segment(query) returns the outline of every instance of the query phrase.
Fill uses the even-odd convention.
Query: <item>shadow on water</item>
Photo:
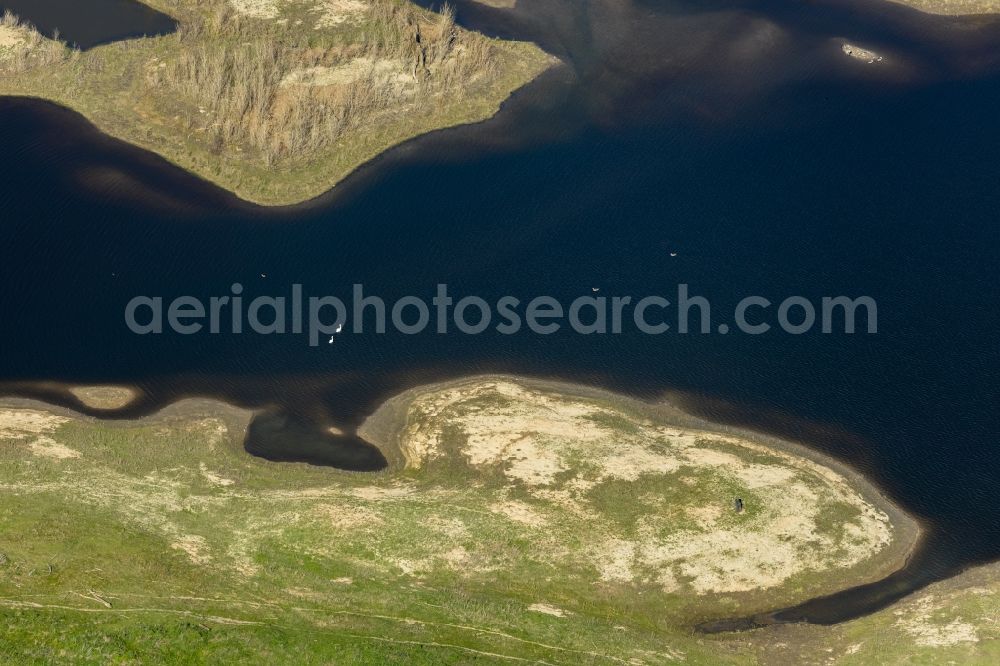
[[[125,39],[168,34],[175,31],[177,26],[174,19],[135,0],[4,0],[0,0],[0,15],[9,10],[50,38],[58,33],[59,38],[80,49],[88,49],[98,45]]]
[[[0,97],[0,114],[3,118],[5,136],[22,135],[30,141],[4,154],[26,170],[24,174],[44,172],[47,185],[61,191],[74,190],[82,193],[88,206],[111,206],[129,210],[133,216],[151,212],[181,216],[253,210],[249,204],[194,175],[177,168],[160,156],[106,135],[79,114],[62,106],[29,98]],[[4,191],[18,186],[16,176],[5,174]],[[0,191],[0,204],[6,194]]]
[[[902,7],[856,2],[753,1],[732,3],[521,0],[512,12],[460,1],[459,20],[489,33],[535,40],[566,62],[514,96],[493,120],[412,140],[360,169],[335,191],[305,205],[267,211],[245,203],[154,156],[103,136],[73,112],[30,100],[0,100],[0,227],[3,237],[0,303],[0,325],[2,392],[33,396],[108,419],[146,415],[182,397],[209,396],[259,411],[245,445],[255,455],[363,470],[384,467],[382,455],[354,437],[331,435],[331,426],[351,433],[385,398],[415,385],[470,374],[501,372],[587,383],[654,401],[670,388],[696,396],[685,403],[711,420],[739,424],[816,446],[870,476],[926,526],[924,546],[904,570],[882,581],[745,622],[837,621],[874,610],[939,577],[1000,555],[1000,531],[993,516],[1000,463],[987,446],[1000,430],[1000,358],[991,334],[1000,324],[996,309],[982,308],[982,294],[994,294],[1000,241],[996,224],[1000,98],[1000,28],[995,20],[927,17]],[[351,335],[315,349],[299,336],[135,336],[121,323],[124,304],[136,294],[218,296],[236,281],[245,286],[245,298],[282,295],[296,282],[312,294],[348,296],[354,282],[389,301],[449,283],[458,296],[553,295],[566,303],[599,284],[603,293],[645,295],[687,282],[725,313],[744,295],[873,295],[881,305],[878,336],[739,336],[419,335]],[[62,387],[98,383],[132,384],[141,396],[128,408],[111,413],[85,409]],[[843,56],[845,39],[886,54],[884,65],[870,67]]]
[[[280,410],[256,415],[248,431],[245,447],[248,453],[274,462],[303,462],[320,466],[330,466],[349,471],[377,471],[387,468],[387,461],[378,449],[357,437],[322,432],[314,422],[298,420]]]

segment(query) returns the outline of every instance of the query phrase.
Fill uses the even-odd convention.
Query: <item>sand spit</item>
[[[112,410],[123,408],[127,406],[136,398],[135,390],[125,387],[111,386],[82,386],[68,389],[81,403],[90,408]]]
[[[882,62],[884,58],[876,52],[853,45],[845,42],[841,47],[844,54],[857,60],[870,64]]]

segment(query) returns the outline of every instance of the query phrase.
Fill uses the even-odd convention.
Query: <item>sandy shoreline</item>
[[[108,409],[109,415],[84,413],[68,406],[54,404],[41,399],[6,395],[0,397],[0,408],[42,410],[58,416],[67,417],[89,423],[99,423],[107,427],[126,427],[132,424],[155,423],[168,419],[183,419],[191,416],[212,413],[233,423],[241,423],[244,431],[258,411],[237,406],[214,398],[196,397],[181,398],[148,414],[123,418],[118,418],[113,415],[114,409]]]

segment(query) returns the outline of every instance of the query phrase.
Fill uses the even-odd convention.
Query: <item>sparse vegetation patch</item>
[[[504,378],[479,378],[411,391],[387,403],[361,430],[398,463],[382,473],[359,473],[262,461],[241,448],[251,413],[209,401],[182,401],[152,418],[129,422],[103,422],[21,401],[0,404],[0,619],[5,627],[0,650],[6,660],[51,662],[73,653],[99,663],[137,662],[232,663],[247,661],[310,663],[424,663],[511,662],[644,664],[745,662],[751,646],[691,633],[698,620],[765,610],[857,582],[896,565],[909,547],[907,525],[890,520],[885,507],[829,467],[747,439],[703,429],[617,397]],[[941,639],[927,630],[919,640]]]

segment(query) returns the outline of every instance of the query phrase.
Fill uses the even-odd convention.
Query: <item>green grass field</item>
[[[36,404],[6,401],[0,408],[0,655],[4,663],[276,663],[630,663],[744,663],[768,659],[756,651],[769,635],[701,636],[691,628],[700,620],[754,612],[833,589],[898,563],[908,535],[891,524],[892,546],[870,540],[882,523],[855,510],[869,501],[816,464],[733,437],[664,424],[635,405],[594,396],[569,396],[506,379],[467,382],[405,395],[382,410],[366,426],[395,463],[383,473],[355,473],[254,459],[241,449],[249,413],[210,401],[184,401],[151,418],[134,422],[96,421]],[[773,553],[757,553],[740,545],[773,538],[787,543],[785,571],[773,571]],[[792,525],[773,498],[791,498],[802,488],[811,504],[796,506],[811,522]],[[745,499],[746,511],[737,514],[730,505],[735,494]],[[495,449],[514,432],[518,444]],[[857,542],[868,544],[859,560]]]
[[[763,663],[805,665],[834,663],[852,666],[911,664],[997,664],[1000,659],[1000,566],[993,564],[969,570],[954,578],[937,583],[875,614],[831,627],[796,625],[769,628],[765,631],[748,634],[748,646],[753,645],[752,655],[748,659]]]

